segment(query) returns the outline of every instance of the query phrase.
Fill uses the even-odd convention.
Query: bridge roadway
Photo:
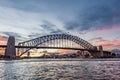
[[[38,48],[47,49],[62,49],[75,50],[87,51],[94,52],[101,52],[98,50],[92,50],[79,48],[75,48],[65,47],[48,47],[36,46],[15,46],[15,48],[35,48],[40,49]],[[6,45],[0,45],[0,47],[4,48],[8,46]],[[105,52],[110,52],[108,51],[102,51]]]

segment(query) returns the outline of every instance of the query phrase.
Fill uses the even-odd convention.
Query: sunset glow
[[[102,45],[105,51],[106,50],[120,49],[120,15],[119,6],[120,8],[119,0],[113,0],[109,1],[105,0],[101,0],[97,2],[93,0],[92,1],[86,0],[88,1],[80,0],[73,1],[65,0],[64,2],[60,0],[61,1],[49,0],[41,0],[37,1],[31,0],[27,1],[23,0],[24,1],[6,0],[0,0],[0,45],[5,45],[9,36],[14,36],[16,41],[17,46],[19,42],[23,42],[29,40],[45,35],[51,34],[62,33],[69,33],[69,34],[77,36],[87,41],[93,45],[93,46],[97,46]],[[66,50],[46,50],[52,52],[67,53],[72,51]]]
[[[0,0],[0,80],[120,80],[120,0]]]

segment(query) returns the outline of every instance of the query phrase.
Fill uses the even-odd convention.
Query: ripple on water
[[[32,60],[23,60],[16,62],[18,61],[8,61],[10,62],[5,61],[1,63],[0,64],[0,79],[3,80],[36,80],[104,80],[120,80],[120,61],[79,61],[78,58],[76,62],[74,58],[74,61],[43,61],[38,60],[40,59],[34,60],[30,59]]]

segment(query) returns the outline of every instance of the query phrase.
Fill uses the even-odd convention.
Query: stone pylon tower
[[[15,38],[12,36],[11,36],[8,38],[7,47],[5,51],[5,56],[8,57],[16,57],[16,53],[15,44]]]
[[[101,46],[99,46],[99,50],[102,58],[104,56],[103,51],[103,47]]]

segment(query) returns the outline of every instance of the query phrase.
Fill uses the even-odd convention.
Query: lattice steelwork
[[[65,47],[76,48],[75,43],[79,45],[78,47],[77,45],[77,48],[81,48],[81,47],[85,49],[94,50],[95,48],[95,47],[86,41],[76,36],[75,36],[68,34],[54,34],[52,35],[48,35],[40,37],[34,39],[19,43],[18,46],[34,46],[35,48],[35,46],[50,47],[63,47],[64,48]],[[21,52],[20,57],[22,55],[31,49],[33,48],[19,48],[18,51],[20,54]]]

